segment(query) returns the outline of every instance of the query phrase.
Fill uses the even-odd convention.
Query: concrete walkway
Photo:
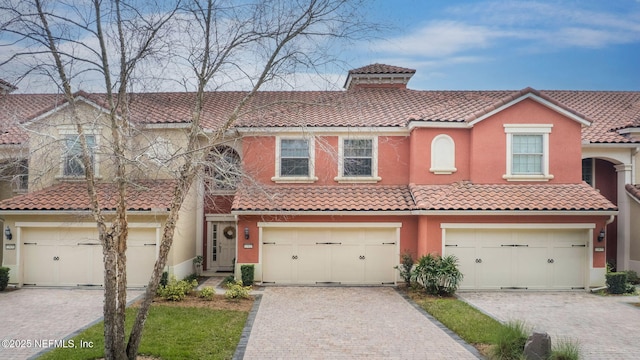
[[[62,345],[63,341],[79,330],[101,319],[103,310],[103,289],[31,288],[24,288],[19,290],[0,292],[0,360],[28,359],[34,355],[51,348]],[[141,290],[129,290],[127,295],[130,300],[143,293]]]
[[[640,309],[630,304],[640,302],[639,296],[600,296],[580,291],[578,292],[458,292],[459,297],[500,321],[521,320],[538,330],[549,333],[553,342],[564,338],[578,341],[581,351],[582,359],[619,359],[640,359]]]
[[[386,287],[265,287],[246,346],[243,359],[435,359],[477,359],[475,349],[454,338],[420,312],[392,288]]]

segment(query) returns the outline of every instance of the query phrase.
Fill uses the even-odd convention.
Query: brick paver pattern
[[[444,332],[419,312],[393,289],[386,287],[266,287],[248,342],[244,359],[445,359],[477,359],[467,349]]]
[[[61,341],[79,329],[101,318],[103,313],[103,292],[99,289],[94,290],[53,288],[24,288],[19,290],[0,293],[0,341],[4,342],[0,349],[0,359],[7,360],[27,359],[42,351],[55,346],[55,341]],[[18,348],[7,348],[3,345],[10,344],[5,341],[20,340]],[[127,294],[129,300],[141,294],[140,290],[129,290]],[[31,341],[30,347],[27,341]]]
[[[639,301],[638,296],[600,296],[581,291],[577,292],[458,292],[459,296],[469,303],[501,321],[521,320],[538,331],[547,332],[552,338],[553,343],[563,338],[578,342],[583,360],[593,359],[601,360],[614,359],[619,360],[640,358],[640,344],[638,337],[640,318],[640,309],[632,304]]]

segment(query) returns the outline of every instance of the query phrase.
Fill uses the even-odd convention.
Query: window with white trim
[[[340,157],[338,162],[339,166],[338,176],[335,180],[341,182],[376,182],[380,180],[377,174],[378,141],[377,137],[339,137],[339,151]]]
[[[514,124],[505,124],[504,126],[507,137],[507,155],[506,174],[502,177],[510,181],[548,181],[554,177],[549,172],[549,137],[553,124],[530,124],[526,125]]]
[[[445,134],[439,134],[432,140],[431,147],[431,166],[429,171],[435,174],[451,174],[457,171],[455,164],[455,144],[452,138]]]
[[[315,149],[313,139],[298,138],[290,137],[278,137],[276,140],[276,176],[272,177],[272,181],[279,182],[301,182],[303,183],[316,181],[317,179],[314,175],[314,155]]]
[[[82,159],[82,148],[79,135],[65,135],[64,141],[65,147],[64,151],[63,170],[63,177],[81,177],[85,175],[85,168]],[[92,167],[95,169],[95,154],[96,140],[95,135],[85,135],[86,142],[90,153],[90,160],[93,165]]]

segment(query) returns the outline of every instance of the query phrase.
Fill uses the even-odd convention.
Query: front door
[[[208,268],[213,271],[233,271],[235,257],[236,237],[236,225],[232,222],[209,222],[209,230],[208,234],[209,240],[209,264],[211,264]]]

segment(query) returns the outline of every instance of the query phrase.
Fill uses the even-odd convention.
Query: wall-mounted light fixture
[[[244,236],[247,241],[250,237],[249,229],[250,228],[246,227],[244,229]]]
[[[5,238],[8,240],[12,240],[12,234],[11,230],[9,226],[6,226],[5,231],[4,229]]]
[[[605,238],[606,234],[604,229],[602,229],[599,233],[597,238],[598,242],[602,242]]]

